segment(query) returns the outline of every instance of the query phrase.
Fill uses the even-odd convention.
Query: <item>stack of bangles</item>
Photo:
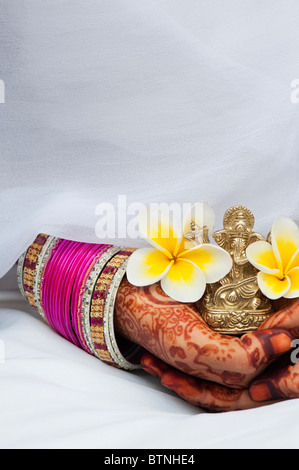
[[[119,286],[125,274],[128,258],[135,249],[129,248],[125,249],[111,245],[84,243],[61,239],[46,235],[40,234],[18,261],[17,272],[18,285],[21,292],[33,308],[55,331],[74,344],[108,364],[118,368],[133,370],[140,368],[140,347],[121,337],[116,337],[114,329],[114,305]]]

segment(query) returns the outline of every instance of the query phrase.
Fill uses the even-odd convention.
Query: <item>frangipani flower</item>
[[[280,216],[274,221],[271,232],[271,244],[265,241],[258,241],[248,246],[246,253],[248,259],[252,265],[256,267],[259,271],[257,278],[259,287],[263,294],[270,299],[274,300],[282,297],[289,298],[299,297],[299,228],[292,220],[284,216]]]
[[[152,246],[138,249],[130,256],[127,268],[127,278],[130,283],[137,286],[146,286],[161,281],[161,287],[167,295],[180,302],[195,302],[201,298],[204,293],[207,283],[214,283],[223,278],[232,269],[232,259],[226,251],[218,246],[207,244],[196,245],[186,250],[184,235],[194,223],[201,228],[205,227],[210,230],[214,227],[214,211],[205,203],[196,203],[190,210],[183,225],[180,229],[168,211],[156,211],[150,210],[142,211],[139,215],[139,232]]]

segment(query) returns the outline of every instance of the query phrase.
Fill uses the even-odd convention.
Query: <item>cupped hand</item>
[[[191,404],[213,411],[223,412],[254,408],[278,402],[286,399],[299,398],[299,362],[292,364],[292,358],[299,361],[299,343],[296,343],[297,350],[285,354],[281,356],[269,366],[266,372],[261,374],[248,388],[243,390],[231,388],[208,381],[192,377],[170,366],[156,357],[149,353],[145,353],[141,360],[142,367],[149,373],[157,377],[163,385]],[[267,328],[263,331],[269,331],[268,327],[280,327],[289,329],[294,338],[298,338],[299,322],[299,300],[293,301],[279,301],[276,306],[279,310],[268,319],[261,328]]]
[[[189,376],[190,380],[195,377],[236,389],[247,388],[251,381],[264,371],[267,366],[283,353],[290,350],[292,337],[289,332],[281,328],[269,328],[243,335],[241,338],[219,334],[211,330],[203,320],[193,305],[179,303],[167,297],[158,284],[145,287],[138,287],[131,285],[126,279],[122,282],[117,295],[115,309],[115,327],[119,334],[142,346],[149,352],[169,366]]]
[[[162,385],[176,393],[181,398],[193,405],[203,408],[211,412],[221,412],[234,411],[246,409],[256,408],[266,404],[270,404],[271,402],[254,401],[251,396],[248,389],[238,389],[232,388],[213,382],[194,377],[180,371],[161,360],[150,353],[145,352],[141,359],[141,365],[145,371],[159,379]]]

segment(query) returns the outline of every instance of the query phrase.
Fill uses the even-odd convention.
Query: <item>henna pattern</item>
[[[299,326],[299,299],[295,299],[291,301],[287,299],[281,299],[275,303],[275,307],[278,311],[275,313],[261,325],[260,329],[271,328],[285,328],[291,331],[293,335],[293,337],[298,338]]]
[[[264,401],[297,398],[299,397],[299,363],[292,365],[288,364],[281,367],[277,364],[275,368],[272,368],[252,383],[249,389],[250,395],[254,400],[259,402]],[[288,358],[287,357],[289,363],[289,356]]]
[[[281,329],[262,331],[245,335],[241,338],[226,336],[212,331],[203,320],[195,308],[189,304],[181,304],[170,299],[162,290],[159,284],[141,288],[133,286],[125,279],[121,285],[116,299],[115,314],[115,328],[121,335],[134,342],[139,344],[156,356],[172,366],[190,375],[198,377],[236,388],[245,388],[251,380],[266,367],[267,363],[278,355],[290,349],[291,345],[291,335]]]
[[[215,412],[232,411],[258,407],[265,403],[262,403],[253,401],[247,390],[238,390],[226,387],[222,385],[205,381],[201,379],[195,378],[185,374],[169,366],[159,359],[149,353],[145,353],[142,358],[141,363],[144,370],[158,378],[164,386],[172,390],[180,397],[186,401],[196,406],[199,406],[211,412]]]

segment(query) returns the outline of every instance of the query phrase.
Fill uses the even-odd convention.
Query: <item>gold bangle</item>
[[[94,291],[98,278],[105,266],[114,255],[122,249],[116,246],[113,246],[103,253],[97,261],[89,275],[84,287],[83,296],[81,307],[80,319],[81,325],[81,330],[83,334],[83,341],[86,346],[91,354],[99,358],[93,344],[91,336],[90,313],[92,298]]]
[[[25,290],[24,289],[24,267],[27,251],[25,251],[19,258],[17,264],[17,281],[18,287],[23,297],[27,299]]]
[[[129,248],[120,251],[107,263],[97,280],[92,296],[90,308],[90,329],[91,339],[96,356],[103,361],[116,367],[131,370],[141,367],[127,361],[120,352],[115,339],[113,323],[114,305],[118,288],[125,271],[124,267],[129,257],[135,249]],[[136,348],[140,348],[136,344]]]
[[[36,304],[33,290],[34,284],[34,278],[36,266],[38,259],[40,253],[42,249],[48,238],[48,235],[43,234],[39,234],[34,241],[27,250],[25,258],[23,275],[24,290],[29,303],[36,311]]]
[[[44,312],[42,305],[42,283],[43,273],[46,266],[49,258],[53,249],[59,241],[59,239],[52,236],[49,236],[43,246],[38,256],[38,257],[34,274],[33,287],[33,294],[35,302],[36,310],[46,323],[48,323],[47,319]]]
[[[135,370],[141,368],[140,363],[129,361],[129,358],[137,358],[140,354],[141,348],[139,345],[130,342],[130,348],[123,354],[121,351],[118,343],[123,338],[116,339],[114,328],[114,311],[116,298],[119,287],[126,272],[128,257],[120,266],[110,285],[106,299],[104,310],[104,332],[107,346],[111,355],[120,368],[127,370]],[[128,343],[126,340],[126,347]]]

